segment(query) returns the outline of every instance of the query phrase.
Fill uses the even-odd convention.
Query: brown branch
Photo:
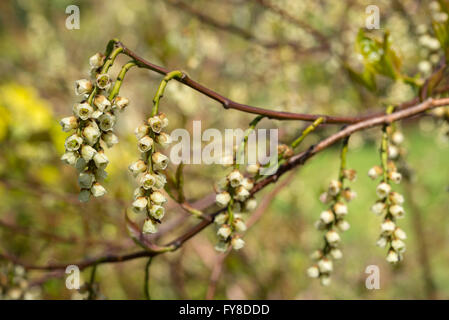
[[[380,125],[387,124],[421,114],[432,108],[449,105],[449,98],[435,99],[430,98],[425,101],[415,106],[386,115],[376,117],[350,125],[306,150],[292,157],[284,164],[280,166],[276,173],[257,183],[251,191],[253,195],[271,183],[275,182],[286,172],[300,165],[302,165],[310,158],[331,146],[340,140],[356,132]],[[21,265],[27,269],[40,270],[50,270],[65,269],[67,265],[74,264],[83,269],[96,264],[111,263],[116,263],[144,257],[150,257],[155,256],[168,251],[154,251],[145,250],[129,254],[110,254],[96,258],[87,259],[78,262],[61,264],[52,264],[41,266],[26,264],[15,257],[5,253],[0,253],[0,257]],[[199,223],[188,230],[178,238],[168,243],[165,247],[173,246],[175,250],[181,246],[187,241],[211,224],[214,216],[224,211],[226,209],[221,209],[209,215],[211,219],[203,220]]]
[[[430,98],[425,101],[415,106],[386,115],[376,117],[350,125],[306,150],[292,157],[284,164],[280,166],[276,173],[257,183],[251,191],[253,195],[271,183],[275,182],[285,173],[300,165],[302,165],[310,158],[331,146],[340,140],[356,132],[380,125],[387,124],[421,114],[432,108],[449,105],[449,98],[435,99]],[[0,254],[0,256],[13,262],[21,265],[27,269],[40,270],[50,270],[65,269],[67,265],[73,264],[82,269],[95,264],[110,263],[116,263],[144,257],[150,257],[155,256],[168,251],[153,251],[145,250],[129,254],[110,254],[96,258],[88,259],[73,263],[57,264],[52,264],[41,266],[32,265],[21,262],[20,260],[6,253]],[[188,230],[178,238],[168,243],[165,247],[173,246],[175,250],[181,246],[187,241],[211,224],[214,216],[224,211],[226,209],[221,209],[209,215],[211,219],[203,220],[199,223]]]

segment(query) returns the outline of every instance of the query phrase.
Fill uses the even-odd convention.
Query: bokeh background
[[[74,81],[88,76],[88,58],[105,47],[110,38],[117,38],[147,60],[171,69],[181,69],[198,81],[234,100],[257,106],[295,112],[353,115],[382,110],[386,103],[400,103],[414,98],[416,91],[413,85],[386,77],[377,77],[377,87],[373,92],[350,79],[347,66],[359,71],[364,63],[356,49],[357,33],[365,24],[367,5],[375,3],[380,9],[380,35],[387,30],[401,63],[400,72],[418,80],[427,77],[441,57],[431,26],[432,18],[444,20],[444,1],[274,1],[283,11],[275,10],[268,1],[216,0],[173,1],[153,0],[148,1],[2,0],[0,8],[0,253],[7,253],[29,264],[69,263],[103,254],[132,252],[138,249],[127,233],[123,214],[131,202],[135,182],[126,167],[138,156],[133,130],[150,113],[151,101],[161,77],[150,71],[131,69],[120,92],[131,100],[129,108],[118,120],[117,131],[121,143],[106,151],[110,161],[106,183],[108,195],[85,204],[78,203],[77,173],[59,160],[64,150],[65,135],[58,123],[59,119],[70,114],[75,100]],[[338,148],[332,148],[318,155],[297,171],[284,188],[276,190],[274,184],[256,196],[260,200],[278,192],[268,203],[260,219],[245,235],[246,247],[238,252],[233,252],[223,261],[214,296],[221,299],[410,299],[449,298],[449,225],[448,204],[449,150],[443,122],[429,116],[404,122],[402,126],[406,139],[407,161],[414,174],[414,180],[398,187],[406,199],[406,217],[399,222],[409,236],[404,262],[394,268],[385,261],[385,250],[375,246],[381,220],[368,210],[375,199],[375,184],[365,174],[378,160],[379,129],[372,129],[351,137],[348,165],[360,173],[353,186],[359,197],[350,204],[348,220],[352,228],[342,236],[344,258],[336,264],[331,286],[323,287],[316,280],[307,278],[305,270],[312,263],[308,255],[321,244],[321,234],[312,227],[324,206],[319,201],[319,195],[338,171]],[[177,251],[159,256],[153,262],[151,270],[151,296],[156,299],[203,299],[211,295],[211,275],[219,269],[221,258],[213,248],[216,240],[214,227],[209,227]],[[190,129],[194,120],[201,120],[203,128],[246,128],[253,117],[236,111],[225,111],[219,104],[180,84],[171,81],[160,107],[170,118],[170,130],[181,127]],[[143,299],[144,260],[135,260],[123,263],[99,265],[97,272],[99,297],[113,299]],[[22,290],[34,290],[30,297],[49,299],[82,298],[82,294],[67,289],[63,277],[40,271],[30,271],[23,275]],[[223,171],[219,166],[191,165],[185,168],[185,194],[192,201],[210,194]],[[281,140],[289,143],[304,127],[305,123],[262,120],[261,127],[278,128]],[[81,16],[79,31],[65,28],[67,5],[79,5]],[[380,266],[381,290],[366,290],[367,265]],[[157,240],[164,244],[197,221],[191,217],[183,220],[182,226]],[[301,150],[339,128],[327,126],[308,137]],[[171,200],[165,222],[170,223],[187,215]],[[13,267],[2,259],[3,281]],[[121,56],[112,70],[114,75],[127,58]],[[90,274],[88,268],[82,275],[86,282]]]

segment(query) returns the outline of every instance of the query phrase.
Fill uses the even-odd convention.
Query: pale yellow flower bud
[[[398,262],[399,260],[399,256],[394,250],[390,250],[388,253],[387,258],[386,257],[387,262],[394,264]]]
[[[237,170],[234,170],[229,174],[227,178],[230,183],[231,187],[235,188],[236,187],[240,185],[243,179],[243,177],[241,173]]]
[[[107,111],[111,108],[111,104],[109,100],[103,95],[96,95],[93,102],[96,107],[102,112],[106,112]]]
[[[168,161],[168,157],[159,152],[157,152],[152,154],[153,168],[156,170],[164,170],[167,168],[169,160]]]
[[[153,140],[152,138],[148,136],[145,136],[139,140],[138,143],[138,148],[141,153],[149,151],[152,148],[153,144]]]
[[[340,242],[340,238],[339,234],[336,231],[332,230],[328,230],[330,231],[326,232],[325,237],[328,243],[332,246],[336,245]]]
[[[150,208],[149,209],[150,215],[154,218],[158,220],[160,220],[164,217],[165,213],[165,208],[159,205],[152,205],[148,207]]]
[[[106,194],[107,192],[105,188],[98,183],[94,183],[91,189],[91,192],[94,197],[100,197]]]
[[[318,261],[318,267],[321,273],[328,273],[332,272],[333,268],[333,264],[332,261],[326,258],[324,258]]]
[[[118,143],[118,138],[115,134],[110,131],[109,132],[103,133],[102,136],[103,141],[104,141],[108,148],[110,148],[114,145]]]
[[[379,166],[374,166],[368,171],[368,175],[371,179],[375,180],[376,179],[383,173],[383,169]]]
[[[69,151],[67,152],[66,152],[62,155],[61,160],[65,163],[69,165],[74,166],[76,163],[78,157],[77,157],[76,153]]]
[[[101,89],[105,89],[106,91],[109,87],[111,82],[110,78],[108,74],[99,74],[100,75],[97,75],[96,80],[97,86]]]
[[[320,219],[324,224],[328,224],[334,221],[334,215],[332,211],[330,210],[326,210],[320,213]]]
[[[89,59],[89,63],[92,69],[97,69],[102,66],[104,61],[105,57],[104,55],[100,53],[96,53],[96,54],[90,57]]]
[[[151,128],[153,132],[157,133],[161,133],[160,132],[162,128],[162,123],[161,119],[157,116],[155,116],[148,119],[148,124]]]
[[[105,152],[100,151],[93,156],[93,159],[97,168],[101,169],[105,169],[109,162],[108,158],[107,157],[104,153]]]
[[[221,207],[226,207],[229,203],[231,199],[231,197],[229,193],[225,191],[216,195],[216,203]]]
[[[98,118],[99,122],[99,127],[104,131],[110,131],[112,130],[114,125],[115,125],[116,117],[113,115],[109,113],[105,113]]]
[[[383,182],[379,184],[376,189],[377,196],[381,199],[382,199],[388,196],[388,195],[391,191],[391,186],[388,184],[384,182]]]
[[[157,205],[161,205],[165,203],[167,201],[163,194],[161,192],[157,191],[153,191],[153,192],[150,197],[151,201],[155,204]]]
[[[259,171],[260,167],[260,165],[256,163],[257,164],[250,164],[246,167],[246,171],[250,174],[252,175],[256,175]]]
[[[225,240],[231,235],[232,231],[230,227],[228,225],[224,224],[218,229],[217,234],[218,236],[224,240]]]
[[[81,155],[86,162],[89,162],[94,156],[97,152],[94,148],[88,145],[83,145],[81,148]]]
[[[320,274],[320,272],[318,266],[312,266],[307,269],[307,273],[308,277],[313,278],[318,278]]]
[[[67,151],[74,151],[78,150],[81,146],[83,142],[83,138],[76,134],[73,134],[65,140],[65,144],[64,144]]]
[[[163,132],[160,133],[160,134],[156,136],[156,142],[162,146],[163,148],[167,148],[172,142],[172,140],[171,136]]]
[[[121,97],[119,96],[114,99],[114,103],[113,108],[117,108],[121,111],[123,111],[129,104],[129,99],[125,97]]]
[[[142,231],[145,234],[152,234],[157,232],[157,227],[155,223],[150,219],[146,219],[143,226]]]
[[[142,126],[137,127],[134,132],[137,138],[138,139],[140,140],[141,139],[147,135],[149,131],[149,127],[145,125],[140,125]]]
[[[242,219],[238,218],[236,219],[234,219],[233,224],[234,227],[237,232],[245,232],[247,229],[246,225]]]
[[[75,129],[78,127],[78,121],[75,116],[69,116],[71,117],[66,117],[60,120],[60,125],[62,126],[62,130],[65,132],[69,132],[70,130]]]
[[[139,174],[145,171],[146,171],[147,167],[146,163],[142,160],[138,160],[138,161],[133,162],[128,168],[135,178],[138,174]]]
[[[221,213],[216,216],[215,215],[214,221],[217,225],[221,225],[225,223],[226,223],[227,219],[228,219],[228,215],[224,213]]]
[[[84,102],[85,103],[76,103],[73,107],[73,111],[76,117],[81,118],[79,119],[86,120],[90,118],[94,110],[93,109],[88,103]]]
[[[148,173],[141,175],[139,181],[140,185],[146,190],[148,190],[152,188],[155,184],[156,183],[156,179],[152,174]]]
[[[93,90],[93,86],[92,82],[86,79],[82,79],[75,81],[75,91],[76,95],[81,95],[88,94]]]
[[[250,195],[249,191],[242,186],[241,186],[237,188],[234,198],[238,200],[238,201],[242,201],[242,202],[246,200]]]
[[[231,244],[234,250],[239,250],[243,248],[245,244],[245,241],[238,236],[234,236],[231,241]]]
[[[133,207],[138,210],[141,211],[147,207],[148,202],[147,198],[142,196],[143,197],[138,197],[132,204]]]

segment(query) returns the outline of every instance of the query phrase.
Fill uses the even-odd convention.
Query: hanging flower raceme
[[[388,248],[386,260],[391,263],[394,264],[403,259],[403,254],[406,247],[404,241],[406,238],[406,234],[402,229],[397,226],[397,219],[404,217],[405,212],[403,207],[404,197],[393,189],[392,184],[400,184],[402,176],[398,171],[394,162],[404,151],[401,147],[404,137],[400,131],[390,126],[384,126],[383,131],[381,147],[381,156],[382,162],[381,166],[375,166],[369,170],[368,175],[371,179],[376,180],[382,178],[376,189],[378,199],[375,204],[371,206],[371,211],[375,214],[383,217],[383,221],[381,225],[380,237],[377,241],[377,245],[382,248]]]
[[[232,169],[225,178],[218,182],[216,188],[216,202],[218,206],[226,210],[216,216],[214,221],[218,228],[217,233],[219,240],[215,247],[216,250],[223,252],[227,250],[229,246],[236,250],[243,248],[245,243],[241,236],[247,229],[244,219],[244,214],[253,211],[257,206],[257,200],[250,194],[255,182],[260,176],[261,165],[257,163],[253,164],[248,164],[246,168],[248,175],[244,176],[240,171],[238,162],[241,160],[247,146],[248,135],[253,131],[258,122],[263,118],[259,116],[252,121],[239,148],[232,153],[225,154],[221,160],[223,166],[227,167],[233,164]]]
[[[163,206],[166,201],[165,197],[161,192],[166,182],[166,178],[162,171],[166,169],[168,164],[168,157],[156,150],[156,145],[165,148],[171,143],[171,137],[167,134],[160,131],[168,125],[168,119],[162,112],[157,115],[153,116],[148,119],[147,123],[136,128],[135,133],[138,140],[138,148],[141,153],[141,159],[134,162],[129,166],[129,170],[137,180],[139,187],[135,190],[134,195],[133,210],[137,213],[146,215],[146,219],[143,226],[143,233],[153,233],[157,232],[157,225],[165,215],[165,209]]]
[[[349,229],[350,225],[345,219],[348,212],[347,204],[344,202],[349,202],[356,197],[356,193],[348,187],[343,186],[345,181],[355,181],[356,177],[356,171],[354,170],[345,168],[345,160],[347,149],[347,142],[345,140],[341,155],[342,163],[339,179],[331,181],[326,192],[320,196],[320,200],[324,203],[329,205],[327,209],[321,212],[319,220],[315,224],[317,229],[324,232],[324,243],[323,248],[312,253],[311,258],[317,262],[307,270],[308,276],[312,278],[319,278],[322,285],[328,286],[331,280],[330,276],[333,270],[333,261],[341,259],[343,255],[340,246],[340,233]]]
[[[83,79],[75,81],[75,93],[83,99],[73,105],[73,115],[64,118],[60,121],[63,131],[72,133],[65,141],[65,152],[61,160],[77,169],[79,176],[78,181],[81,188],[79,199],[83,202],[88,201],[91,196],[98,197],[105,195],[107,190],[100,184],[107,175],[105,170],[109,162],[108,158],[104,152],[104,146],[109,148],[118,143],[118,138],[113,132],[118,110],[124,110],[128,103],[128,99],[116,96],[109,98],[107,96],[110,85],[109,76],[105,73],[101,74],[100,69],[104,66],[105,57],[99,52],[89,59],[92,79]]]

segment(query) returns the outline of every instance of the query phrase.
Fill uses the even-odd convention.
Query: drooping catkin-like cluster
[[[388,247],[388,253],[386,259],[388,262],[394,264],[403,259],[403,254],[406,248],[404,241],[406,238],[406,233],[400,228],[396,224],[397,219],[404,217],[405,213],[403,206],[404,198],[400,193],[392,190],[392,183],[399,184],[402,178],[401,174],[397,169],[394,160],[398,159],[403,152],[401,145],[404,139],[403,134],[394,127],[384,126],[381,147],[381,152],[382,165],[373,167],[369,170],[368,174],[371,179],[376,180],[381,177],[381,180],[376,189],[378,199],[375,204],[371,207],[371,211],[376,214],[383,217],[383,221],[381,225],[381,233],[376,245],[382,248]]]
[[[348,213],[347,205],[344,201],[349,202],[356,197],[356,193],[348,187],[344,187],[344,180],[355,181],[356,177],[356,171],[352,169],[345,169],[343,166],[340,172],[340,176],[338,180],[332,180],[329,185],[328,190],[320,196],[320,200],[324,203],[329,205],[328,209],[320,213],[320,218],[315,224],[317,229],[324,232],[324,244],[323,248],[312,253],[311,258],[316,261],[316,264],[307,269],[307,273],[310,278],[319,278],[322,285],[328,286],[331,280],[330,275],[333,270],[333,260],[337,260],[342,258],[342,252],[340,248],[340,237],[339,232],[343,232],[349,229],[350,225],[344,218]]]
[[[135,133],[138,140],[138,148],[141,153],[141,158],[129,166],[129,169],[139,184],[139,187],[135,190],[134,195],[133,210],[137,213],[145,213],[147,217],[143,226],[143,233],[153,233],[157,232],[157,225],[165,215],[165,209],[163,206],[166,201],[165,197],[161,192],[166,182],[166,177],[162,172],[167,168],[169,161],[168,157],[160,152],[156,151],[156,144],[166,149],[172,141],[171,136],[161,130],[168,125],[168,119],[162,112],[157,115],[153,116],[148,119],[147,123],[136,128]]]
[[[218,184],[217,188],[216,201],[217,205],[222,208],[226,208],[226,212],[221,213],[216,216],[214,221],[218,227],[217,236],[219,237],[219,241],[215,247],[217,251],[225,252],[230,244],[236,250],[243,248],[245,244],[241,234],[246,231],[247,227],[245,223],[243,214],[254,210],[257,206],[257,202],[255,198],[251,196],[251,191],[254,186],[255,178],[259,175],[260,164],[251,164],[246,167],[249,176],[245,177],[236,167],[222,180]]]
[[[110,76],[100,71],[104,63],[105,58],[100,52],[89,58],[91,69],[91,79],[83,79],[75,81],[75,93],[81,97],[81,101],[74,104],[72,116],[66,117],[60,121],[63,131],[73,133],[65,140],[65,153],[60,159],[66,163],[75,167],[79,174],[78,180],[81,190],[79,196],[80,201],[85,202],[89,200],[90,196],[99,197],[106,194],[106,189],[100,184],[107,175],[105,169],[110,161],[104,152],[104,145],[109,148],[118,143],[118,137],[112,132],[116,122],[117,112],[125,109],[129,102],[127,98],[116,96],[110,101],[107,96],[111,86]]]
[[[41,288],[38,286],[32,286],[28,279],[27,272],[22,266],[13,264],[12,262],[4,262],[0,263],[0,300],[33,300],[42,299],[41,294]]]

